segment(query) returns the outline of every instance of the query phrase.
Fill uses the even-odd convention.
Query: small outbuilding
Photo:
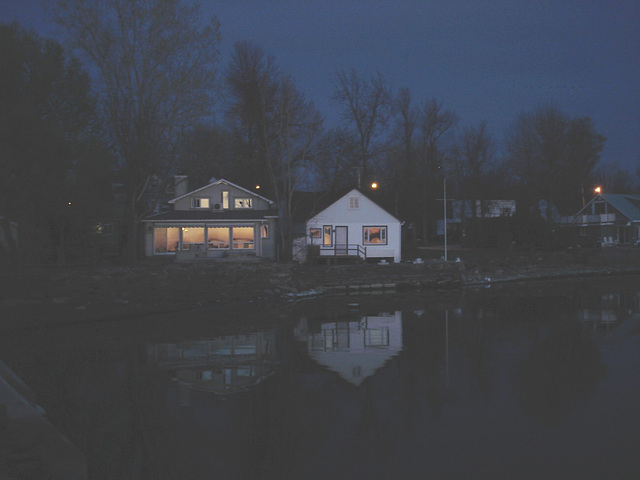
[[[381,207],[357,189],[353,189],[307,220],[305,227],[305,237],[297,240],[306,247],[307,257],[315,256],[330,258],[348,258],[395,262],[401,262],[401,221]],[[296,255],[298,260],[302,260],[301,255]]]

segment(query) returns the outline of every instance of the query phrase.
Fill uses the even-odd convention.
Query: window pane
[[[249,198],[237,198],[235,199],[234,200],[234,204],[235,208],[251,208],[252,204],[251,203],[251,199]]]
[[[189,228],[182,227],[182,248],[185,250],[189,250],[193,246],[200,244],[204,244],[204,227],[187,227]]]
[[[331,226],[324,226],[323,229],[323,245],[328,246],[332,245]]]
[[[267,225],[263,225],[261,229],[261,237],[264,239],[269,238],[269,226]]]
[[[208,227],[208,249],[229,249],[229,244],[230,234],[229,227]]]
[[[363,244],[386,244],[387,242],[386,227],[364,227],[363,232]]]
[[[179,229],[176,227],[171,227],[167,228],[163,227],[156,227],[154,230],[154,253],[161,253],[174,252],[177,250],[179,238]]]
[[[254,227],[232,227],[233,237],[233,249],[254,249]]]

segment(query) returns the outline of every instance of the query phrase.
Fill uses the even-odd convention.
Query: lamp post
[[[443,191],[444,197],[443,195],[444,201],[443,200],[444,210],[444,259],[446,263],[448,259],[447,253],[447,207],[446,184],[446,179],[447,178],[443,177]]]

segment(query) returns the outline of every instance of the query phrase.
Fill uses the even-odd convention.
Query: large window
[[[363,245],[387,245],[387,226],[370,226],[368,227],[363,227]]]
[[[178,249],[179,239],[179,228],[175,227],[156,227],[154,230],[154,252],[159,254],[164,253],[174,252]]]
[[[208,236],[207,244],[209,249],[228,249],[230,245],[230,227],[208,227],[207,232],[207,238]]]
[[[254,249],[254,227],[232,227],[233,245],[233,249]]]
[[[182,227],[182,250],[191,250],[195,248],[199,245],[204,245],[204,227]]]

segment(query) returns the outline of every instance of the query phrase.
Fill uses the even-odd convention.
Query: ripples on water
[[[83,451],[91,478],[220,479],[557,478],[633,478],[640,469],[640,415],[636,412],[640,401],[640,279],[558,283],[419,297],[350,298],[327,313],[314,302],[260,331],[239,325],[225,332],[215,330],[216,310],[200,312],[197,320],[183,318],[163,319],[161,328],[147,320],[142,329],[91,326],[19,333],[3,340],[4,362],[34,390],[51,423]]]

